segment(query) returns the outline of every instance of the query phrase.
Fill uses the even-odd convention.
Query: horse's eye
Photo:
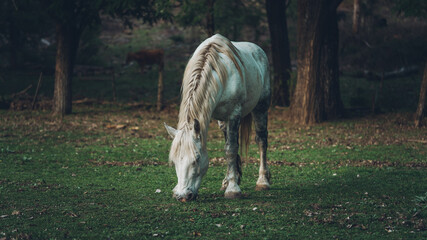
[[[200,155],[197,155],[196,158],[196,163],[199,163],[200,161]]]

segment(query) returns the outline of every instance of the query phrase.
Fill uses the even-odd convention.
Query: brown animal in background
[[[163,49],[152,49],[148,50],[141,50],[135,53],[129,52],[126,59],[126,65],[135,60],[139,65],[142,74],[144,71],[144,67],[147,65],[153,65],[155,64],[159,66],[158,84],[157,103],[157,111],[161,111],[163,107],[163,92],[164,88],[163,81],[164,54]]]
[[[144,49],[134,53],[130,52],[127,55],[126,60],[126,64],[128,64],[133,61],[135,61],[139,64],[141,71],[142,74],[146,65],[153,65],[155,64],[159,66],[159,72],[163,70],[164,64],[164,53],[163,49],[156,49],[144,50]]]

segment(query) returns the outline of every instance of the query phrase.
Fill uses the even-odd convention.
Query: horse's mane
[[[183,130],[180,134],[176,136],[171,148],[175,150],[170,152],[172,159],[177,159],[180,151],[188,153],[196,153],[191,134],[187,134],[193,127],[194,119],[198,120],[200,124],[201,138],[202,147],[206,147],[206,136],[209,123],[214,105],[212,102],[218,93],[220,87],[218,83],[215,79],[214,72],[216,73],[220,83],[224,86],[227,80],[227,66],[221,62],[221,58],[220,54],[227,56],[234,64],[242,79],[242,71],[238,61],[242,62],[237,50],[233,44],[226,38],[218,34],[216,34],[202,47],[192,56],[188,63],[184,73],[183,81],[181,90],[182,98],[179,115],[178,129]]]
[[[214,101],[219,89],[219,85],[213,76],[215,71],[223,87],[227,80],[227,67],[221,61],[220,54],[224,54],[232,61],[242,77],[242,72],[238,61],[242,62],[235,46],[226,38],[218,34],[212,37],[210,41],[191,57],[185,70],[182,87],[182,99],[180,108],[178,128],[188,123],[192,123],[195,118],[200,122],[201,131],[206,131],[210,120],[213,105],[211,101]]]

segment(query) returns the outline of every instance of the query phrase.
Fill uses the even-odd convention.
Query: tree
[[[239,37],[240,33],[244,27],[253,27],[256,32],[263,15],[262,15],[259,4],[260,0],[250,1],[208,0],[177,0],[180,11],[175,17],[178,23],[185,27],[192,26],[200,26],[204,29],[208,36],[210,36],[216,32],[218,32],[231,39],[235,40]]]
[[[338,29],[336,9],[342,0],[326,0],[322,1],[312,0],[298,0],[298,32],[297,37],[298,47],[297,51],[298,73],[298,77],[296,87],[291,105],[291,118],[294,122],[304,124],[311,124],[338,117],[343,112],[343,107],[339,90],[338,71]]]
[[[153,23],[160,18],[165,18],[169,16],[167,9],[169,1],[165,0],[160,1],[148,0],[137,0],[125,1],[103,0],[94,1],[76,0],[60,0],[56,1],[50,0],[39,0],[42,4],[49,12],[56,24],[57,47],[56,56],[55,77],[53,107],[53,113],[61,117],[72,112],[72,75],[80,39],[82,32],[86,29],[90,27],[95,23],[100,21],[100,13],[103,12],[110,15],[120,17],[125,20],[125,23],[130,24],[129,17],[141,18],[145,22]]]
[[[272,101],[273,105],[284,106],[289,106],[290,102],[288,81],[290,80],[291,65],[289,44],[286,15],[287,1],[266,0],[266,8],[269,27],[271,40],[271,47],[273,62],[273,88]]]
[[[179,3],[180,11],[175,17],[178,23],[186,27],[191,26],[202,26],[205,30],[208,36],[214,35],[215,31],[215,0],[204,0],[200,1],[190,0],[181,0],[177,2]]]
[[[206,27],[208,35],[209,36],[211,36],[215,34],[215,29],[214,12],[214,8],[215,0],[207,0],[207,6],[206,23]]]
[[[360,0],[354,0],[353,13],[353,21],[352,30],[354,34],[357,34],[359,32],[360,18]]]
[[[406,16],[411,16],[415,17],[426,18],[427,14],[427,2],[423,0],[394,0],[395,4],[394,9],[400,13],[402,13]],[[416,112],[415,115],[415,127],[422,127],[422,120],[425,114],[425,106],[427,91],[427,63],[426,61],[424,69],[423,77],[420,89],[420,94]]]
[[[54,91],[53,102],[53,113],[60,116],[71,113],[72,109],[72,77],[73,69],[79,43],[80,36],[84,28],[86,23],[78,22],[78,15],[84,15],[80,12],[74,10],[78,8],[75,1],[59,1],[51,5],[61,15],[53,15],[56,23],[56,35],[57,45],[55,69]],[[94,21],[91,19],[87,21]]]
[[[423,75],[423,79],[421,85],[419,100],[417,107],[417,109],[415,115],[415,126],[417,127],[421,127],[422,125],[422,120],[425,114],[425,105],[427,94],[427,64],[426,62]]]
[[[40,40],[43,36],[50,34],[53,26],[49,21],[49,18],[38,3],[30,0],[26,0],[16,1],[9,0],[0,2],[0,54],[2,57],[0,64],[9,65],[10,68],[16,68],[21,65],[26,57],[39,50]]]

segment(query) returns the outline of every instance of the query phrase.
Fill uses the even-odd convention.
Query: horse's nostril
[[[191,200],[193,198],[193,194],[191,192],[187,194],[186,198],[187,200]]]

